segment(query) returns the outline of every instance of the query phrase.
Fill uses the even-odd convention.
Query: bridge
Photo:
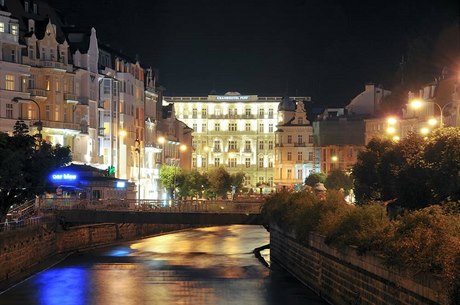
[[[260,213],[262,201],[233,201],[221,200],[217,201],[201,200],[168,202],[147,200],[124,200],[94,201],[71,199],[41,199],[36,202],[31,202],[26,206],[14,211],[27,211],[28,218],[24,217],[16,219],[16,223],[9,224],[9,228],[18,227],[37,222],[38,215],[46,215],[49,222],[50,216],[64,224],[70,226],[87,224],[108,223],[168,224],[213,225],[224,225],[239,224],[262,225],[263,223]]]

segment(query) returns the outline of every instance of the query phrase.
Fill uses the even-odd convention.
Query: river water
[[[317,305],[326,303],[318,298],[315,294],[274,264],[268,269],[251,252],[256,248],[269,243],[269,235],[263,227],[235,225],[234,226],[201,228],[173,233],[74,254],[59,263],[0,294],[0,305],[85,305],[89,304],[108,305],[116,304],[125,305],[158,304],[165,305],[250,304]],[[261,255],[269,262],[269,250],[264,250]]]

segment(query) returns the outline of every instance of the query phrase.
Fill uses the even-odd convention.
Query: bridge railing
[[[156,200],[121,200],[117,199],[107,200],[94,200],[80,199],[54,198],[52,199],[45,199],[41,201],[39,205],[41,211],[60,210],[64,209],[109,210],[151,212],[173,212],[182,213],[187,212],[194,213],[259,213],[262,202],[234,202],[230,200],[178,200],[174,201]]]

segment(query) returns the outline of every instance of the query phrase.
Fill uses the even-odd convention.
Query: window
[[[6,74],[5,77],[5,89],[7,90],[11,90],[11,91],[15,90],[15,82],[14,75]]]
[[[249,158],[245,158],[245,164],[246,168],[249,168],[251,165],[251,159]]]
[[[273,160],[274,159],[269,159],[268,166],[269,168],[273,168],[273,163],[274,165]]]
[[[15,50],[11,50],[11,62],[16,62],[16,51]]]
[[[219,108],[217,108],[213,111],[215,111],[215,115],[218,116],[222,115],[221,114],[221,109]]]
[[[202,156],[201,159],[202,168],[203,167],[207,167],[207,162],[206,157]]]
[[[0,32],[5,32],[5,24],[2,22],[0,22]]]
[[[271,139],[268,143],[268,149],[271,150],[273,149],[273,142]]]
[[[236,166],[236,158],[229,158],[229,162],[227,163],[229,163],[229,167],[231,168],[235,168]]]
[[[263,168],[264,166],[264,159],[263,157],[259,157],[258,162],[258,166],[259,168]]]
[[[220,142],[221,141],[218,140],[214,141],[214,151],[216,152],[220,152],[221,150]]]
[[[291,179],[292,175],[292,170],[291,169],[287,169],[287,179]]]
[[[215,131],[220,131],[220,123],[215,123]]]
[[[259,179],[259,183],[262,184],[264,183],[264,177],[260,176]]]
[[[195,123],[191,126],[194,126],[192,128],[194,132],[197,132],[197,124]]]
[[[197,161],[196,157],[193,157],[192,160],[192,167],[196,168],[197,166]]]
[[[308,160],[311,161],[313,161],[313,152],[309,152],[308,156]]]
[[[273,109],[269,109],[268,118],[272,119],[273,117]]]
[[[303,123],[303,119],[302,118],[298,118],[297,121],[298,125],[302,125]]]
[[[247,116],[251,116],[251,109],[250,108],[246,108],[245,111],[245,115]]]
[[[245,126],[245,131],[251,131],[251,123],[246,123]]]
[[[215,158],[214,161],[214,165],[215,167],[219,167],[220,165],[220,158]]]
[[[302,161],[303,160],[303,156],[302,152],[298,152],[297,159],[298,161]]]
[[[292,136],[290,135],[288,135],[287,139],[287,143],[290,144],[292,143]]]
[[[207,125],[208,124],[204,123],[202,125],[202,132],[206,132],[207,130]]]
[[[193,109],[192,110],[192,118],[196,119],[197,117],[197,109],[195,108]]]
[[[236,115],[237,113],[236,109],[230,108],[229,111],[229,113],[228,113],[230,117],[232,117]]]
[[[259,109],[259,117],[263,117],[264,115],[264,109],[262,108],[263,109]]]
[[[261,123],[259,125],[259,132],[264,132],[264,125],[265,124]]]
[[[313,135],[309,135],[309,143],[313,143],[314,142],[314,138]]]
[[[269,124],[269,132],[273,132],[273,124]]]
[[[10,119],[13,118],[13,104],[9,103],[7,103],[6,106],[6,118]]]
[[[231,150],[236,150],[237,148],[236,141],[232,140],[228,141],[228,149]]]
[[[229,131],[237,131],[237,123],[229,123]]]
[[[11,24],[11,34],[15,36],[19,35],[18,34],[18,25],[16,24]]]
[[[208,109],[204,108],[202,110],[202,118],[206,118],[207,116],[207,110]]]
[[[111,90],[110,85],[110,81],[109,79],[105,79],[103,83],[103,93],[106,94],[110,94]]]
[[[268,184],[269,182],[270,187],[273,187],[273,177],[269,177],[268,180]]]
[[[50,105],[46,105],[45,108],[45,118],[46,120],[50,120],[51,114],[51,107]]]
[[[298,143],[301,144],[303,143],[303,139],[302,135],[298,135]]]
[[[37,4],[35,2],[33,5],[33,11],[36,15],[38,12]]]
[[[251,150],[251,142],[249,141],[245,141],[245,150],[246,152],[250,152]]]
[[[298,180],[302,180],[303,175],[302,174],[302,169],[298,169],[297,172],[297,178]]]
[[[263,150],[264,148],[264,141],[262,140],[263,141],[259,141],[259,149]]]
[[[288,152],[287,155],[287,160],[290,161],[292,160],[292,152]]]

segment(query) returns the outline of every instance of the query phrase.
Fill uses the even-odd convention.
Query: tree
[[[327,187],[325,188],[338,190],[343,189],[346,195],[347,194],[348,194],[351,188],[352,190],[353,186],[353,181],[351,177],[347,174],[344,172],[340,170],[334,170],[330,172],[325,181],[325,186]]]
[[[208,187],[208,182],[207,177],[196,170],[191,171],[182,173],[180,176],[178,181],[179,193],[181,197],[193,197],[191,196],[198,197],[202,197],[203,189]]]
[[[245,173],[243,172],[239,172],[237,173],[231,174],[230,178],[231,182],[232,194],[234,191],[234,194],[238,194],[238,192],[242,189],[244,180],[245,178]]]
[[[230,175],[223,167],[219,167],[210,171],[208,176],[209,184],[209,192],[212,197],[220,196],[225,199],[227,195],[227,192],[231,190],[231,180]]]
[[[313,187],[314,187],[316,183],[325,183],[326,179],[326,175],[323,173],[311,173],[305,180],[305,185],[307,185]]]
[[[15,126],[14,133],[12,137],[5,133],[0,133],[0,221],[4,221],[7,213],[9,209],[12,205],[21,204],[42,194],[47,190],[51,190],[52,186],[48,180],[49,173],[58,168],[71,162],[70,148],[58,145],[54,146],[44,142],[37,146],[34,138],[26,133],[28,130],[26,125],[18,121]]]
[[[181,169],[174,166],[168,165],[163,163],[160,169],[160,182],[163,187],[167,190],[171,198],[173,197],[174,191],[178,184],[178,179],[176,179],[180,176],[181,172]]]

